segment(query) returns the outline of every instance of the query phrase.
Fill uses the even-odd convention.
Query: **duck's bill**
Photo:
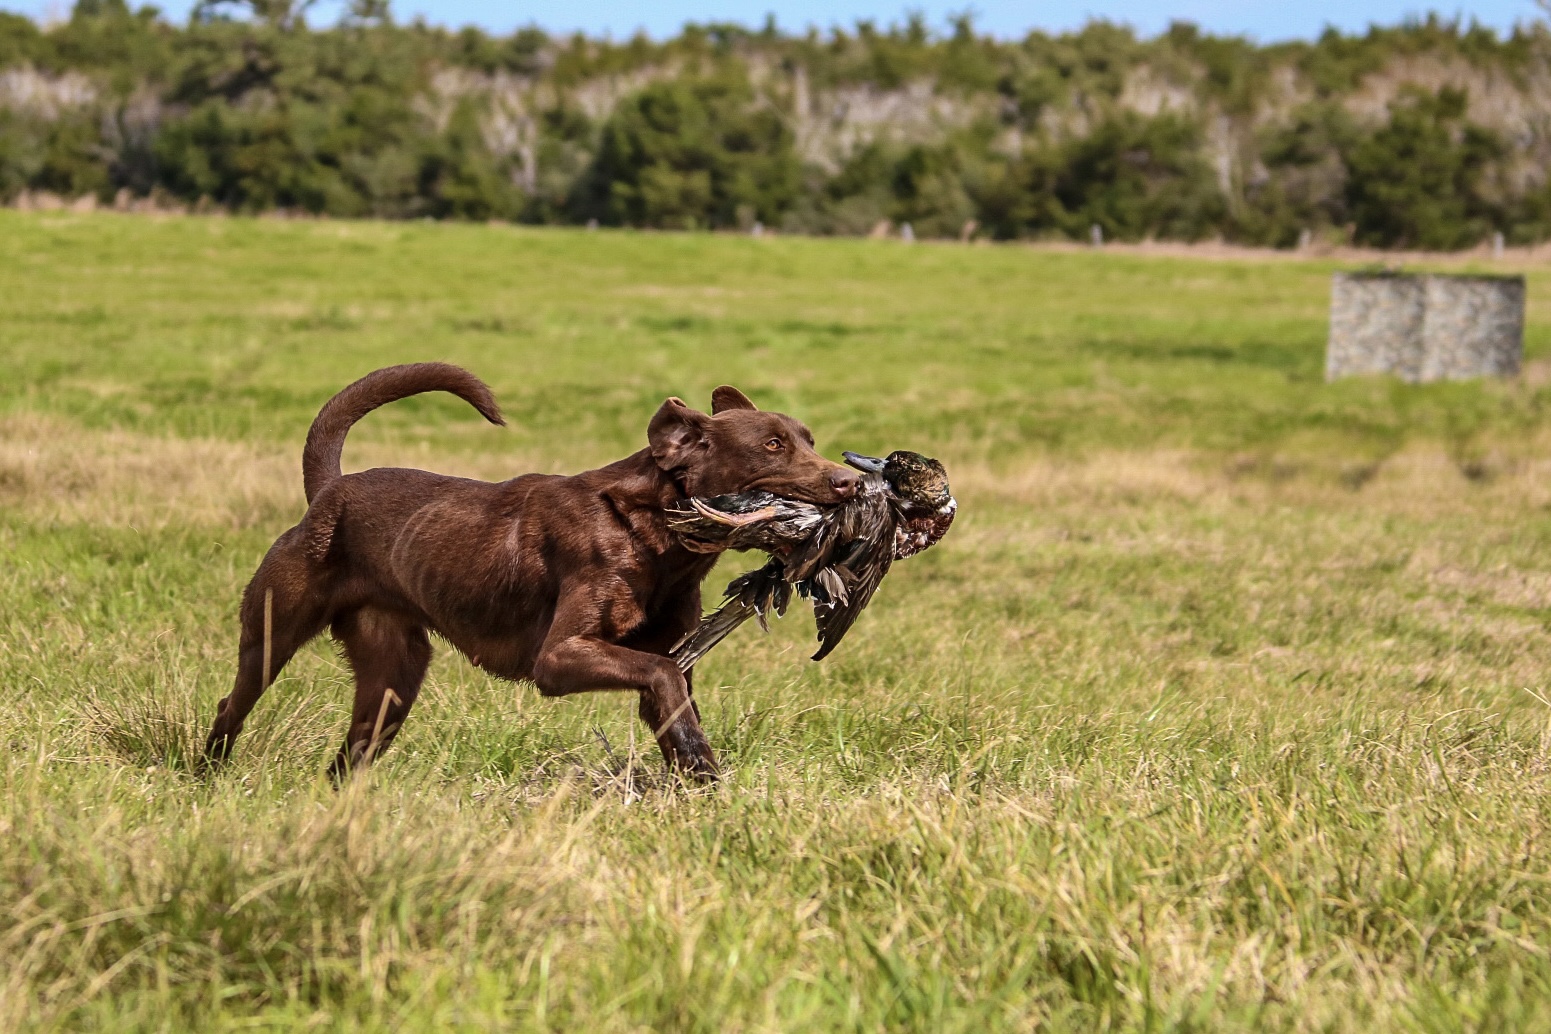
[[[862,455],[845,450],[843,457],[846,463],[856,469],[869,473],[881,473],[885,465],[885,460]]]

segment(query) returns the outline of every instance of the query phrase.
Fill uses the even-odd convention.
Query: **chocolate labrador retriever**
[[[711,416],[669,397],[647,425],[648,447],[610,465],[572,476],[528,474],[497,484],[409,469],[381,468],[343,476],[340,464],[345,436],[353,424],[379,405],[439,389],[461,397],[493,424],[505,423],[487,385],[455,365],[425,363],[383,368],[349,385],[324,406],[310,429],[302,458],[307,514],[273,544],[243,595],[238,668],[233,692],[222,700],[203,752],[206,763],[216,766],[227,758],[249,712],[296,650],[327,628],[342,645],[357,681],[350,730],[330,770],[337,780],[391,744],[415,700],[431,657],[430,631],[446,639],[479,667],[504,679],[533,681],[545,697],[597,690],[636,691],[641,719],[650,727],[669,766],[697,779],[715,779],[717,764],[697,719],[689,673],[681,674],[667,654],[701,617],[700,584],[716,557],[686,550],[666,528],[664,508],[689,496],[712,496],[758,489],[819,504],[837,503],[856,492],[858,473],[819,456],[807,427],[783,414],[762,412],[733,386],[715,389]]]

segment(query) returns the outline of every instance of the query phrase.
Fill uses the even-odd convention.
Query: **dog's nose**
[[[859,476],[855,471],[842,467],[837,467],[830,472],[829,479],[832,489],[839,499],[848,499],[855,495],[858,486]]]

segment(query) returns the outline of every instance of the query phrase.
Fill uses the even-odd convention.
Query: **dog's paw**
[[[698,729],[686,729],[679,722],[669,733],[668,737],[671,749],[670,769],[688,781],[698,784],[709,784],[719,781],[721,773],[709,744]]]

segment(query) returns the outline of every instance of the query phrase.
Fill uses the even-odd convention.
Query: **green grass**
[[[0,214],[0,1030],[191,1029],[741,1031],[1551,1029],[1551,460],[1549,269],[1531,268],[1527,375],[1519,382],[1421,386],[1321,379],[1329,262],[1200,260],[1036,249],[517,230],[489,227]],[[353,432],[346,464],[406,463],[487,476],[581,468],[640,447],[647,418],[669,393],[703,406],[723,381],[811,423],[822,451],[918,448],[949,464],[963,515],[942,546],[901,566],[839,652],[815,666],[806,615],[738,634],[701,666],[698,696],[729,778],[712,792],[669,784],[622,697],[542,701],[531,687],[494,683],[443,649],[405,734],[367,779],[336,793],[319,776],[347,723],[348,673],[326,642],[306,649],[259,707],[228,774],[202,783],[185,766],[232,674],[237,595],[271,539],[301,514],[299,444],[320,402],[377,365],[432,357],[465,363],[493,383],[513,425],[497,431],[454,400],[416,398],[376,413]]]

